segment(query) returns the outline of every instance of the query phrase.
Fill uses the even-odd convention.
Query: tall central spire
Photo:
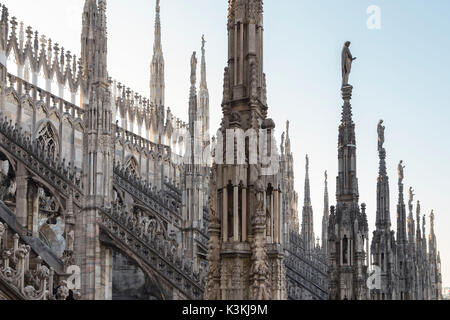
[[[341,122],[339,127],[338,150],[338,176],[336,182],[336,197],[337,203],[336,207],[332,208],[329,220],[328,234],[329,244],[328,250],[329,264],[328,272],[329,276],[329,298],[333,300],[341,300],[348,299],[361,300],[367,298],[366,272],[367,268],[368,226],[364,203],[359,208],[359,198],[357,172],[355,126],[352,117],[351,99],[353,87],[347,82],[354,59],[349,51],[350,41],[344,44],[342,52],[343,82],[341,89],[343,101]]]
[[[264,144],[274,134],[275,122],[267,117],[266,91],[263,70],[263,19],[262,0],[230,0],[228,14],[228,63],[224,73],[223,99],[222,106],[223,115],[222,124],[218,136],[221,140],[216,148],[215,163],[212,169],[210,193],[209,225],[210,237],[208,256],[209,266],[205,294],[206,300],[280,300],[286,298],[282,228],[283,223],[280,210],[281,188],[278,172],[274,173],[260,162],[253,160],[266,153]],[[242,133],[251,130],[257,133],[249,139],[232,137],[228,134],[231,130]],[[278,159],[271,163],[277,165]],[[263,147],[257,148],[259,142]],[[257,157],[249,156],[254,153]]]
[[[162,50],[161,35],[160,7],[160,0],[156,0],[156,12],[154,32],[154,41],[153,56],[151,64],[150,95],[150,103],[154,106],[159,109],[164,106],[165,102],[165,89],[164,66],[164,59]]]

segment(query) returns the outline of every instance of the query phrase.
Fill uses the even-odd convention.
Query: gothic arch
[[[135,176],[140,177],[140,168],[139,163],[136,159],[134,155],[129,155],[131,156],[128,156],[126,161],[125,163],[125,167],[128,171],[128,168],[132,174],[133,173]]]
[[[58,131],[50,120],[44,119],[39,122],[36,126],[36,129],[33,135],[33,140],[40,143],[40,145],[44,147],[45,151],[51,156],[52,154],[54,159],[59,155],[60,145]]]
[[[142,212],[147,215],[150,219],[155,219],[157,223],[161,228],[163,232],[163,235],[164,239],[168,240],[169,238],[168,230],[166,225],[164,221],[159,217],[156,215],[151,213],[148,209],[143,206],[136,204],[133,207],[133,211],[138,210]]]
[[[16,203],[16,173],[15,162],[10,158],[8,154],[3,152],[0,147],[0,200],[4,202],[8,207],[14,211]]]

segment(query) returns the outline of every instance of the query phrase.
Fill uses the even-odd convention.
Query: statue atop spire
[[[328,229],[328,237],[329,245],[328,249],[329,265],[328,271],[329,279],[329,300],[342,300],[346,299],[361,300],[367,298],[366,274],[367,266],[367,251],[368,228],[364,205],[359,206],[359,193],[357,171],[357,153],[355,127],[352,117],[352,110],[351,101],[353,87],[347,84],[353,58],[348,48],[351,43],[346,43],[342,53],[342,74],[343,78],[341,90],[343,102],[341,122],[339,126],[338,147],[338,176],[336,180],[336,197],[337,203],[335,209],[331,210]],[[362,280],[355,281],[361,274],[356,270],[363,270],[362,275]],[[342,269],[342,265],[347,266]]]
[[[380,268],[382,272],[380,286],[377,288],[371,288],[370,295],[373,300],[382,300],[380,299],[392,300],[396,300],[396,286],[397,282],[395,266],[385,261],[394,261],[396,254],[396,246],[394,233],[391,229],[390,204],[389,179],[386,171],[386,151],[383,146],[384,142],[384,135],[385,127],[382,125],[384,120],[380,120],[377,127],[378,137],[378,149],[380,161],[379,169],[379,175],[377,181],[377,192],[376,197],[377,201],[376,220],[376,229],[373,234],[372,242],[371,246],[372,264]]]

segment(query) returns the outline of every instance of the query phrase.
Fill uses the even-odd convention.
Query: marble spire
[[[162,48],[161,33],[160,5],[160,0],[156,0],[156,13],[154,31],[154,38],[153,57],[151,62],[150,85],[150,103],[158,108],[165,105],[165,89],[164,66],[164,60]]]
[[[328,182],[328,175],[327,171],[325,171],[324,192],[324,211],[322,221],[322,252],[326,257],[328,254],[328,234],[329,212],[329,203]]]
[[[310,189],[309,168],[309,156],[306,154],[305,176],[304,197],[304,203],[302,215],[302,235],[305,245],[305,249],[308,251],[313,251],[315,247],[315,240],[313,224],[313,211],[311,203]]]

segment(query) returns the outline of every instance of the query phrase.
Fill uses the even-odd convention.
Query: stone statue
[[[378,130],[377,128],[378,136],[378,150],[381,151],[383,147],[385,141],[385,137],[384,135],[385,127],[381,124],[383,124],[383,120],[380,120],[378,124]]]
[[[403,160],[401,160],[398,166],[399,183],[403,182],[404,176],[404,170],[405,166],[403,164]]]
[[[264,196],[265,186],[260,176],[255,183],[255,188],[256,202],[256,210],[258,214],[263,214],[264,212]]]
[[[196,52],[194,51],[191,58],[191,84],[194,85],[195,85],[196,81],[196,77],[197,63]]]
[[[67,245],[66,250],[69,251],[73,251],[74,249],[74,230],[71,230],[67,235]]]
[[[66,300],[69,295],[69,290],[67,286],[67,282],[63,280],[62,281],[61,280],[57,289],[57,293],[56,294],[57,300]]]
[[[202,35],[202,52],[204,56],[205,52],[205,47],[206,41],[204,37],[204,35]]]
[[[409,190],[409,199],[411,205],[414,198],[414,191],[412,187],[410,187]]]
[[[353,61],[356,60],[356,57],[353,57],[351,53],[349,48],[352,42],[348,41],[344,43],[344,46],[342,52],[342,76],[343,80],[342,85],[343,87],[349,85],[348,80],[349,82],[349,76],[350,74]]]
[[[1,245],[1,241],[6,230],[6,228],[0,221],[0,243]]]

